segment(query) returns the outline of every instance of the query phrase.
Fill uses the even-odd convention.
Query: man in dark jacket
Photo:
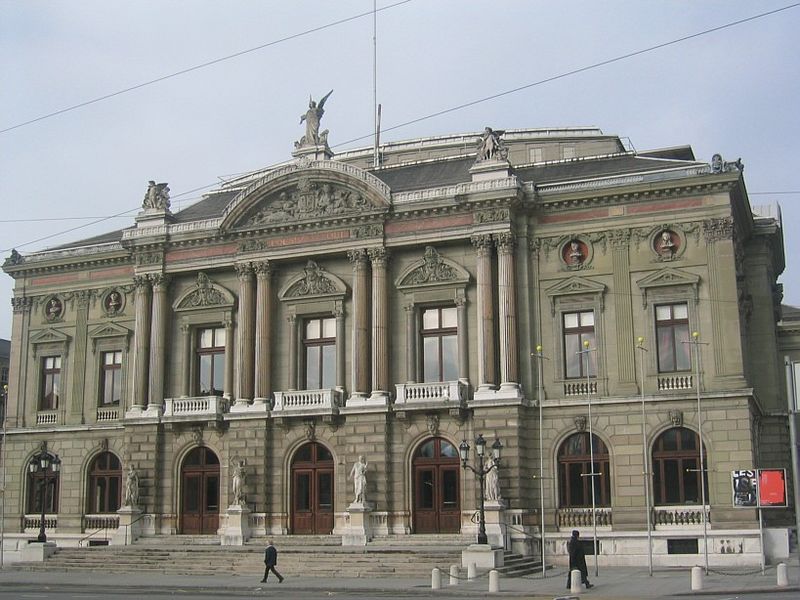
[[[594,586],[588,582],[588,570],[585,558],[585,552],[582,544],[579,538],[579,530],[573,530],[571,539],[567,542],[567,548],[569,556],[569,569],[567,575],[567,589],[571,589],[571,574],[572,570],[579,570],[581,574],[581,578],[582,582],[588,590]]]
[[[265,571],[261,582],[265,583],[267,580],[269,572],[271,571],[278,577],[279,583],[283,582],[284,578],[275,568],[277,561],[277,550],[274,545],[272,540],[269,540],[268,545],[265,551],[264,561],[265,565]]]

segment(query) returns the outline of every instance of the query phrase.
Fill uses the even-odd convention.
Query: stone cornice
[[[106,265],[133,264],[133,257],[120,243],[116,243],[37,252],[24,256],[14,265],[7,264],[2,268],[6,273],[15,278],[24,275],[75,270]]]
[[[508,177],[475,182],[462,183],[449,186],[404,192],[399,192],[392,195],[393,204],[396,209],[405,209],[406,205],[450,198],[457,198],[479,193],[512,190],[517,190],[522,187],[516,176],[512,175]]]

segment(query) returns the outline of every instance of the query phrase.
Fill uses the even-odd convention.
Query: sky
[[[93,1],[0,0],[0,255],[4,259],[14,247],[23,254],[132,225],[150,179],[170,184],[173,212],[199,200],[203,188],[228,175],[247,172],[289,159],[293,144],[305,132],[299,121],[310,95],[317,99],[333,88],[322,122],[334,151],[369,145],[373,126],[373,85],[382,108],[383,141],[495,129],[590,126],[625,138],[638,151],[690,143],[698,159],[708,161],[717,151],[730,161],[742,157],[751,204],[780,203],[784,221],[787,268],[781,277],[786,303],[800,305],[800,267],[792,259],[800,250],[800,184],[795,177],[800,121],[800,69],[800,6],[537,85],[533,83],[793,4],[786,1],[709,0],[692,1],[377,0],[377,79],[373,79],[373,0],[177,0]],[[44,119],[39,117],[259,46],[263,48]],[[10,338],[13,279],[0,272],[0,338]],[[522,90],[456,110],[449,109],[525,86]]]

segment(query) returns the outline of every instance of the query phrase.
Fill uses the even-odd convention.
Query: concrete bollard
[[[431,590],[437,590],[441,589],[441,571],[437,568],[432,569],[431,584]]]
[[[457,565],[451,565],[449,571],[450,578],[449,585],[453,586],[458,585],[458,579],[459,569]]]
[[[477,576],[477,571],[476,564],[474,563],[469,563],[467,573],[467,577],[469,581],[470,581],[474,580]]]
[[[704,579],[704,575],[703,568],[698,566],[694,566],[691,571],[691,591],[698,591],[703,589]]]
[[[777,578],[777,586],[781,587],[785,587],[789,585],[788,574],[788,569],[786,563],[779,563],[776,568]]]
[[[499,574],[497,570],[491,570],[489,573],[489,593],[495,593],[500,592],[500,579]]]
[[[583,590],[582,579],[580,570],[575,569],[570,572],[570,593],[575,594],[580,594]]]

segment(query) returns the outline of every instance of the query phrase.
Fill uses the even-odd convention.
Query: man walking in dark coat
[[[275,567],[277,563],[277,550],[274,545],[272,540],[269,540],[268,545],[265,551],[264,561],[265,565],[265,570],[264,575],[261,581],[262,583],[266,583],[270,571],[278,577],[279,583],[283,582],[284,578],[276,569]]]
[[[569,569],[567,575],[567,589],[571,589],[571,574],[572,570],[580,570],[582,583],[589,589],[594,586],[588,582],[588,570],[585,558],[585,552],[582,544],[579,538],[579,530],[573,530],[571,539],[567,542],[567,548],[569,556]]]

